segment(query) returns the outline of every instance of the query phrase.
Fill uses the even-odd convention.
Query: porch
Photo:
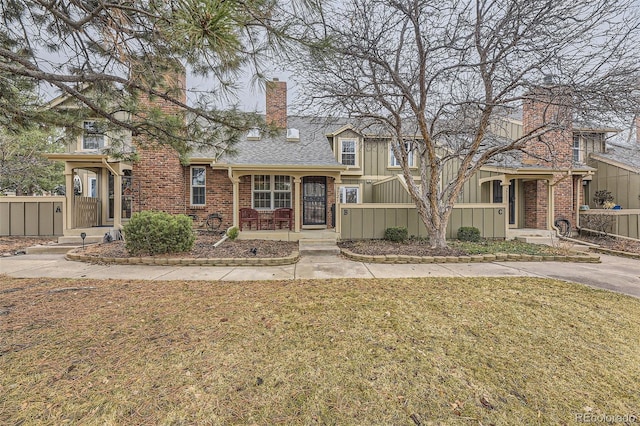
[[[283,241],[299,241],[304,240],[309,242],[316,241],[338,241],[340,238],[340,234],[333,229],[305,229],[299,231],[282,229],[284,230],[276,229],[278,230],[245,230],[240,232],[238,238],[242,240],[260,240]]]

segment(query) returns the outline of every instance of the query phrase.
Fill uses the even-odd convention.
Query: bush
[[[130,254],[134,255],[145,254],[151,255],[168,253],[185,252],[191,250],[195,241],[195,235],[192,228],[192,219],[185,215],[171,215],[165,212],[151,211],[144,211],[133,214],[129,222],[123,226],[126,237],[126,247]]]
[[[607,190],[603,189],[604,190],[599,190],[595,192],[593,199],[593,200],[596,204],[597,205],[602,207],[605,203],[609,202],[613,202],[614,198],[611,192]]]
[[[233,227],[228,229],[226,233],[227,237],[233,241],[239,236],[239,231],[238,227],[234,227],[236,226]]]
[[[396,242],[405,242],[408,237],[408,232],[407,228],[403,227],[392,227],[385,230],[384,239],[389,241]]]
[[[480,230],[475,227],[459,227],[457,234],[457,239],[461,241],[476,242],[480,242],[481,238]]]

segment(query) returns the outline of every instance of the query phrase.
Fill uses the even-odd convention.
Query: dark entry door
[[[516,186],[515,188],[516,181],[515,179],[511,179],[508,194],[509,219],[509,225],[515,225],[516,221]]]
[[[326,177],[303,177],[303,225],[326,225]]]

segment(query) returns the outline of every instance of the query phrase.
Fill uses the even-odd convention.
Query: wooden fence
[[[371,203],[369,204],[340,204],[338,214],[341,239],[346,240],[371,239],[380,239],[384,237],[385,230],[390,227],[407,227],[409,236],[427,237],[426,229],[420,218],[414,205],[410,204],[383,204]],[[506,239],[506,204],[461,204],[454,207],[447,229],[447,239],[456,238],[458,229],[463,226],[472,226],[478,228],[484,238],[497,239]]]
[[[74,228],[87,228],[99,225],[99,216],[100,200],[97,198],[76,196],[74,199]]]
[[[623,210],[594,209],[580,212],[580,227],[582,228],[624,237],[636,239],[640,239],[640,210],[637,209]]]
[[[0,236],[58,236],[63,235],[63,228],[65,213],[65,197],[61,196],[53,196],[51,197],[0,197]]]

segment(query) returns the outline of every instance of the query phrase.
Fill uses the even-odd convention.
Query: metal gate
[[[326,225],[326,177],[303,177],[303,225]]]

